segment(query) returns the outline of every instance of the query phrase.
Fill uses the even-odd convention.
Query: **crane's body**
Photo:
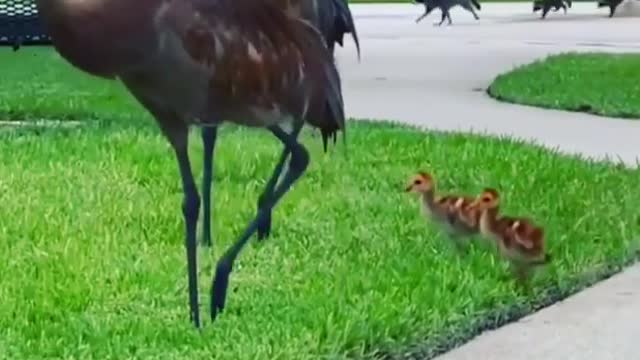
[[[236,258],[253,233],[268,235],[272,209],[307,168],[309,156],[304,146],[297,141],[297,136],[305,123],[320,129],[324,142],[345,127],[344,109],[340,78],[331,53],[318,29],[295,15],[295,7],[271,0],[36,0],[38,11],[57,51],[76,68],[99,77],[122,80],[130,92],[153,116],[174,149],[182,181],[184,196],[183,207],[191,316],[195,326],[200,327],[198,303],[196,251],[196,228],[200,207],[200,199],[192,172],[187,149],[190,125],[202,126],[205,163],[202,188],[204,207],[203,237],[209,237],[210,207],[213,154],[218,126],[224,122],[232,122],[245,126],[266,128],[283,143],[284,149],[280,160],[259,201],[257,214],[240,237],[220,258],[212,284],[211,313],[212,319],[224,308],[229,276]],[[287,158],[289,167],[283,170]]]
[[[76,28],[49,26],[55,47],[71,63],[82,70],[97,76],[121,79],[136,96],[160,108],[171,109],[182,121],[192,124],[214,126],[224,121],[232,121],[242,125],[266,127],[283,121],[291,116],[301,118],[310,105],[324,106],[324,98],[313,104],[311,99],[323,96],[322,90],[312,94],[312,88],[339,81],[325,50],[316,44],[310,45],[304,42],[317,37],[313,29],[304,23],[287,17],[280,9],[260,1],[247,5],[248,1],[238,1],[234,7],[229,0],[198,0],[186,1],[138,0],[130,6],[127,0],[80,1],[66,0],[69,4],[78,4],[77,14],[71,12],[67,15]],[[99,11],[113,11],[120,16],[104,19]],[[93,9],[90,4],[119,4],[123,5]],[[342,101],[335,87],[333,93],[337,105]],[[51,0],[43,0],[38,3],[55,3]],[[319,117],[325,115],[321,109],[319,114],[311,114]],[[73,43],[67,40],[70,36],[77,40]],[[269,32],[263,30],[270,25]],[[303,93],[308,99],[300,98]]]

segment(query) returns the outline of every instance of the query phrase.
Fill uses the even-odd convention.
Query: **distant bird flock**
[[[476,0],[413,0],[413,4],[423,4],[425,8],[424,13],[417,18],[414,22],[419,23],[435,9],[440,9],[441,13],[441,21],[435,25],[441,26],[446,19],[449,25],[452,23],[449,11],[452,7],[459,6],[472,13],[473,17],[479,21],[479,17],[474,9],[481,10],[481,4]],[[571,8],[572,4],[572,0],[533,0],[533,12],[542,11],[541,18],[544,19],[552,8],[555,13],[562,8],[564,13],[567,14],[567,8]],[[597,8],[608,7],[610,10],[609,17],[613,17],[617,8],[624,0],[601,0],[597,2]]]

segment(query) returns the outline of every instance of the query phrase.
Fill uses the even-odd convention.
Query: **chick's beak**
[[[407,186],[406,185],[405,192],[410,192],[412,190],[413,186],[411,184]]]

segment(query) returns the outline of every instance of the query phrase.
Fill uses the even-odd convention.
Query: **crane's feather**
[[[360,58],[360,47],[358,35],[353,17],[346,0],[331,0],[337,13],[334,25],[334,34],[335,38],[334,41],[343,46],[344,33],[351,33],[353,39],[358,53],[358,58]]]
[[[173,1],[163,16],[171,29],[182,41],[185,49],[191,60],[207,71],[210,96],[215,102],[214,108],[223,118],[254,118],[252,125],[272,125],[256,112],[248,114],[243,110],[248,106],[264,114],[269,113],[272,120],[287,114],[320,128],[324,140],[345,127],[345,119],[340,77],[332,58],[318,30],[307,22],[289,15],[276,2],[247,0],[193,0],[189,1]]]

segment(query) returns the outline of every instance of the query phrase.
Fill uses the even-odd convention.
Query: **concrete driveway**
[[[484,92],[495,76],[516,66],[550,54],[571,50],[580,51],[640,52],[639,17],[608,18],[608,9],[596,9],[596,2],[574,3],[566,16],[561,11],[549,14],[546,20],[541,21],[538,13],[532,14],[532,3],[482,4],[479,21],[475,21],[471,14],[458,7],[452,10],[453,26],[433,27],[441,17],[438,9],[418,24],[413,21],[423,12],[423,7],[411,4],[351,5],[357,24],[362,44],[362,62],[358,64],[353,42],[346,38],[346,47],[337,49],[338,63],[344,78],[344,92],[347,114],[353,117],[397,120],[443,130],[469,130],[527,138],[561,150],[600,158],[607,155],[631,165],[640,157],[640,121],[612,120],[583,114],[545,110],[499,103],[489,98]],[[634,12],[640,13],[640,0],[635,2]],[[630,12],[621,5],[621,13]]]
[[[608,19],[608,9],[597,9],[595,2],[575,3],[566,15],[552,12],[544,22],[531,12],[532,3],[514,4],[483,4],[479,22],[459,7],[452,11],[453,26],[433,27],[440,15],[437,10],[419,24],[413,23],[423,8],[411,5],[352,5],[362,43],[362,62],[357,64],[355,50],[351,40],[338,53],[338,62],[344,78],[344,92],[347,114],[352,117],[396,120],[442,130],[470,130],[526,138],[563,151],[601,158],[607,155],[633,166],[640,157],[640,121],[610,119],[577,113],[554,111],[499,103],[489,98],[483,91],[499,73],[549,54],[571,50],[580,51],[640,52],[639,18],[625,17]],[[437,358],[441,360],[478,359],[504,360],[638,359],[636,343],[640,328],[640,266],[635,266],[581,293],[519,321],[482,335],[463,346]],[[623,13],[640,13],[640,1],[635,1],[633,9],[619,9]]]

